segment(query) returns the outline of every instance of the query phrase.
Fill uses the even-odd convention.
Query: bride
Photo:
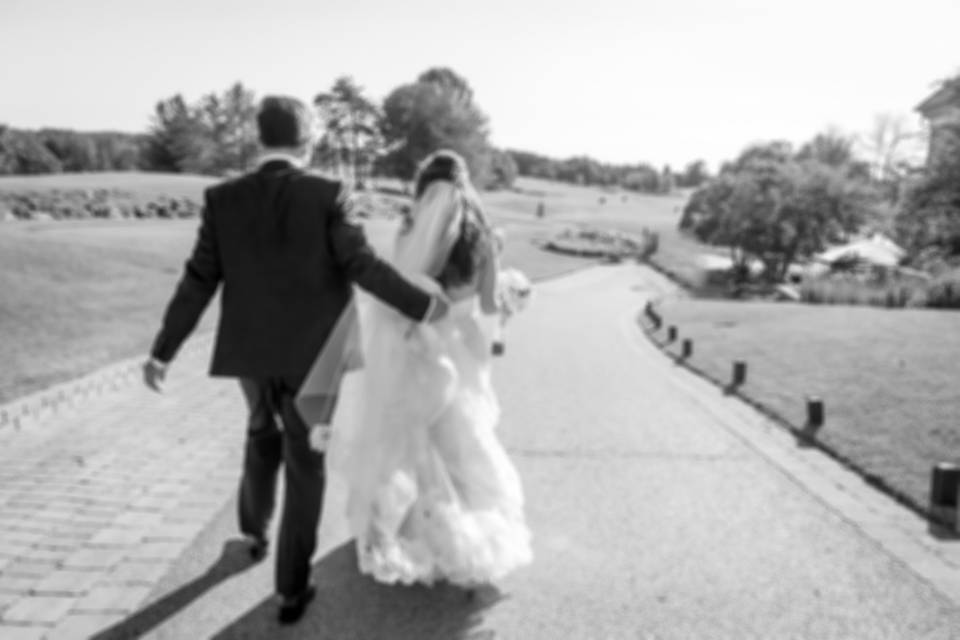
[[[425,159],[418,172],[413,209],[396,236],[393,263],[400,271],[425,288],[441,289],[452,302],[450,313],[435,325],[415,325],[388,307],[368,298],[345,314],[301,391],[301,407],[312,397],[329,399],[336,395],[340,374],[364,361],[361,370],[344,378],[326,455],[330,470],[347,481],[349,522],[355,540],[360,570],[385,583],[432,583],[442,579],[465,587],[492,582],[531,560],[530,535],[524,519],[522,486],[518,475],[496,435],[500,411],[491,380],[491,326],[499,308],[497,296],[497,244],[469,179],[463,158],[450,151],[440,151]]]

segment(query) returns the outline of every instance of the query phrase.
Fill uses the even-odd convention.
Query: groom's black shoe
[[[316,594],[316,590],[313,585],[309,585],[306,589],[296,596],[288,598],[284,597],[280,604],[278,612],[278,620],[280,624],[288,625],[297,622],[302,616],[310,602],[313,600]]]

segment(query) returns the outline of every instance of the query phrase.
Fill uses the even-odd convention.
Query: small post
[[[692,339],[687,338],[682,341],[682,358],[687,359],[691,357],[693,352],[693,343]]]
[[[732,375],[731,386],[736,387],[742,386],[746,380],[747,366],[745,361],[734,361],[732,369]]]
[[[958,500],[958,494],[960,494],[960,466],[952,463],[943,462],[936,464],[931,470],[930,509],[932,518],[939,524],[956,530],[958,526],[957,518]]]
[[[824,419],[824,403],[819,397],[811,396],[807,398],[807,430],[812,433],[816,431],[823,425]]]
[[[667,338],[668,342],[675,342],[677,339],[677,327],[672,325],[668,327]]]

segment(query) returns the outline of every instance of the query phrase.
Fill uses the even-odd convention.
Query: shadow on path
[[[494,631],[480,629],[484,611],[504,598],[495,587],[482,587],[471,597],[466,590],[447,584],[440,584],[433,587],[415,586],[411,587],[383,585],[359,573],[352,540],[332,550],[317,563],[314,570],[317,596],[298,624],[282,628],[276,621],[276,604],[273,598],[266,599],[213,637],[217,640],[248,638],[308,638],[372,640],[489,640],[495,637]]]
[[[239,538],[225,542],[220,556],[207,572],[150,604],[118,623],[97,633],[91,640],[115,640],[139,637],[155,628],[187,607],[209,590],[231,577],[253,566],[249,553],[249,545]]]

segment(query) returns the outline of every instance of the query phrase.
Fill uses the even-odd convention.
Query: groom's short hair
[[[273,95],[262,98],[257,115],[257,121],[260,142],[266,147],[302,147],[311,140],[311,114],[306,104],[296,98],[288,96]]]

